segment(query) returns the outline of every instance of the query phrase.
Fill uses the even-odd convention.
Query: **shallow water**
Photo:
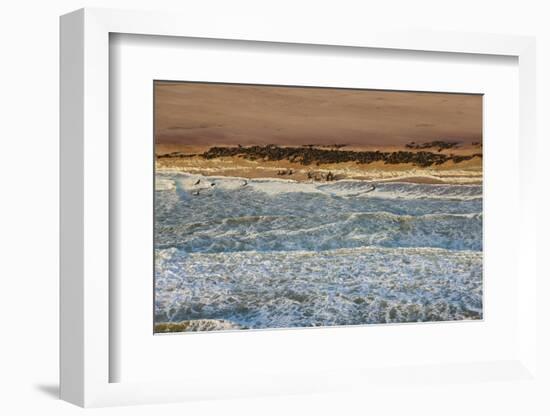
[[[156,210],[156,230],[155,313],[157,322],[196,320],[207,320],[210,330],[214,319],[224,323],[219,329],[227,329],[228,321],[234,328],[257,328],[477,319],[482,318],[482,187],[477,185],[424,185],[404,183],[380,183],[371,193],[372,185],[363,181],[341,181],[330,183],[295,183],[279,180],[253,180],[164,173],[157,175],[155,206]]]

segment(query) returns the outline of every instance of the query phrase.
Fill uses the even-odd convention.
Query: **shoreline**
[[[219,176],[252,179],[287,179],[299,182],[328,182],[340,180],[355,180],[385,182],[400,182],[434,184],[482,184],[482,154],[473,148],[440,148],[433,151],[417,150],[410,151],[406,148],[398,147],[381,152],[378,148],[365,147],[345,150],[310,147],[286,147],[269,145],[248,147],[209,147],[183,146],[176,152],[165,153],[161,151],[155,155],[155,172],[182,172],[207,176]]]
[[[278,170],[258,169],[254,170],[241,167],[223,168],[218,169],[206,167],[159,166],[158,161],[155,165],[155,173],[164,174],[182,174],[197,175],[214,178],[218,177],[251,180],[274,180],[292,183],[329,183],[354,180],[358,181],[391,183],[400,182],[417,184],[452,185],[483,185],[483,175],[467,171],[457,171],[437,172],[422,170],[385,171],[353,172],[342,173],[334,169],[325,169],[321,173],[337,172],[336,179],[331,181],[323,180],[315,180],[307,177],[307,172],[295,172],[291,175],[285,176],[277,174]]]

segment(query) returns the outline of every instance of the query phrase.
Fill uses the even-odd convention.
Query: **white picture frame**
[[[209,26],[189,15],[98,9],[82,9],[61,17],[61,351],[61,398],[82,407],[178,401],[209,398],[331,391],[383,384],[398,384],[414,373],[413,378],[426,383],[426,392],[437,378],[469,381],[484,389],[486,379],[523,383],[527,380],[536,388],[539,378],[537,371],[536,302],[535,216],[534,157],[536,136],[535,127],[535,39],[528,37],[463,33],[383,32],[372,29],[336,33],[313,27],[307,32],[264,22],[232,22],[220,20]],[[520,142],[519,215],[514,220],[518,225],[517,269],[522,271],[517,294],[518,344],[514,355],[505,360],[427,365],[419,363],[415,370],[382,368],[365,371],[346,368],[323,373],[279,374],[253,380],[233,382],[231,375],[221,374],[217,380],[192,378],[175,381],[111,382],[110,367],[118,358],[110,348],[110,286],[109,277],[112,264],[109,251],[110,190],[109,125],[109,35],[115,33],[314,45],[330,45],[334,47],[378,48],[460,54],[504,55],[518,58],[519,69],[519,132]],[[495,390],[488,390],[488,394],[497,394]]]

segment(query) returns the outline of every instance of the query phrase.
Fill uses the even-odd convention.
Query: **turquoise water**
[[[362,181],[340,181],[328,183],[299,183],[281,180],[247,180],[239,178],[206,177],[179,173],[158,173],[155,197],[155,314],[157,322],[196,320],[194,329],[201,330],[207,322],[210,329],[237,328],[266,328],[476,319],[482,319],[482,188],[478,185],[432,185],[401,183],[379,183],[372,192],[372,184]]]

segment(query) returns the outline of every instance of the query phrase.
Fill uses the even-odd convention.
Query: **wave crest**
[[[222,177],[208,176],[180,173],[171,175],[180,190],[191,194],[221,190],[226,191],[250,190],[271,195],[276,195],[288,193],[313,193],[336,197],[367,197],[401,199],[432,199],[465,200],[478,199],[482,198],[482,185],[417,184],[398,182],[377,182],[358,180],[342,180],[329,183],[307,182],[299,182],[287,179],[251,179],[232,177]],[[174,187],[161,187],[156,190],[174,190]],[[372,189],[374,183],[376,189]]]

